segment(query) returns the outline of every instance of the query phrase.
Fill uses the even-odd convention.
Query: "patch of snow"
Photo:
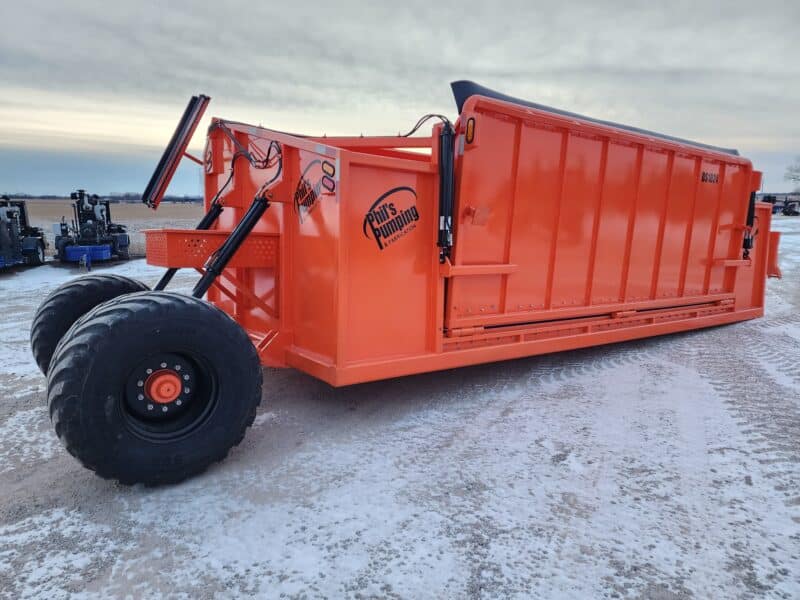
[[[17,411],[0,424],[0,474],[5,473],[51,459],[60,449],[57,437],[53,433],[51,424],[47,414],[47,410],[38,405],[32,408]]]
[[[272,463],[226,464],[184,484],[154,490],[135,488],[115,494],[113,513],[125,515],[124,528],[149,540],[112,555],[113,575],[95,595],[154,595],[168,584],[179,590],[225,589],[225,595],[430,596],[468,597],[472,590],[495,590],[501,596],[597,597],[615,589],[646,594],[648,581],[662,582],[670,591],[719,598],[742,585],[729,561],[741,556],[755,582],[771,582],[774,593],[792,595],[792,580],[776,576],[775,557],[784,556],[798,531],[783,493],[758,478],[761,460],[713,387],[693,369],[658,355],[619,365],[611,363],[576,371],[559,380],[539,370],[511,385],[500,382],[475,396],[469,388],[458,402],[443,396],[400,416],[324,433]],[[103,528],[87,533],[88,546],[108,556],[108,533]],[[275,418],[271,411],[259,415],[258,426],[267,427]],[[35,525],[43,536],[53,524],[45,520]],[[161,564],[163,576],[152,569]]]
[[[15,581],[19,598],[41,598],[56,599],[72,597],[74,592],[82,590],[85,584],[83,573],[91,564],[103,561],[120,546],[108,537],[109,528],[93,523],[86,515],[75,510],[53,509],[0,528],[0,577]],[[54,541],[63,542],[57,546]]]
[[[25,292],[37,292],[36,297],[41,300],[48,293],[60,285],[75,278],[88,274],[85,270],[75,266],[66,266],[54,262],[35,268],[22,269],[6,274],[0,274],[0,292],[6,291],[14,293]],[[109,272],[146,281],[156,281],[164,271],[164,268],[148,265],[144,259],[136,259],[125,262],[110,264],[95,264],[91,273],[98,273]]]
[[[87,273],[76,267],[67,267],[55,264],[49,264],[38,268],[23,269],[9,273],[0,273],[0,294],[6,306],[16,308],[18,317],[14,320],[0,323],[0,366],[3,374],[14,378],[16,393],[35,392],[43,389],[44,380],[32,356],[30,349],[30,326],[39,304],[45,297],[59,286]],[[164,268],[149,266],[143,258],[111,265],[97,264],[91,273],[102,273],[106,271],[136,279],[152,287],[164,273]],[[168,290],[187,294],[199,276],[189,269],[178,273]]]
[[[256,416],[253,423],[252,427],[257,428],[267,423],[276,422],[278,421],[278,416],[273,412],[266,412]]]

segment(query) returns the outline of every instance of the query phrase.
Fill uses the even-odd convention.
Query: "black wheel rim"
[[[120,404],[121,411],[128,428],[139,437],[156,442],[167,442],[179,440],[194,432],[206,422],[215,409],[217,401],[217,382],[213,369],[201,358],[191,353],[175,352],[153,354],[140,361],[130,372],[125,382]],[[179,381],[179,389],[174,391],[173,381]]]

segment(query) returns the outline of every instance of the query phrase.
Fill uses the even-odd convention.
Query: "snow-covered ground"
[[[460,598],[465,597],[620,598],[800,598],[800,219],[776,218],[776,227],[784,232],[781,248],[784,279],[768,283],[767,317],[760,320],[698,332],[356,386],[337,390],[295,371],[266,371],[264,402],[251,432],[226,461],[182,485],[153,489],[121,487],[99,479],[79,466],[58,444],[46,414],[43,379],[29,355],[28,330],[34,308],[45,294],[75,273],[49,266],[0,276],[4,313],[0,326],[0,379],[5,393],[0,408],[0,596],[58,598],[74,595],[189,598],[234,596]],[[114,270],[153,283],[160,273],[136,260]],[[176,282],[185,288],[194,277],[186,273]]]

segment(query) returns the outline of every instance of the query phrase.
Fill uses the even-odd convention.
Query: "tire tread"
[[[43,374],[47,374],[51,359],[60,341],[74,322],[97,305],[124,294],[149,290],[145,284],[130,278],[113,274],[92,274],[72,280],[61,286],[48,295],[37,310],[31,326],[30,339],[33,356]]]
[[[239,445],[255,419],[261,400],[263,377],[259,358],[250,338],[242,328],[224,312],[209,303],[192,297],[166,292],[147,291],[127,295],[108,301],[81,317],[59,343],[53,356],[48,377],[48,409],[56,433],[69,453],[102,478],[116,480],[125,485],[141,483],[152,485],[178,482],[206,470],[210,465],[225,459],[231,449]],[[186,309],[202,314],[203,326],[213,329],[221,335],[232,336],[232,342],[246,349],[246,364],[242,365],[247,372],[258,373],[249,381],[250,390],[246,397],[254,399],[241,423],[230,423],[238,429],[231,446],[217,448],[200,463],[184,465],[182,469],[159,473],[146,480],[120,472],[111,464],[103,461],[103,449],[91,447],[92,443],[85,434],[80,421],[80,398],[82,375],[86,372],[93,346],[93,339],[105,335],[121,320],[136,317],[148,316],[153,319],[167,319]]]

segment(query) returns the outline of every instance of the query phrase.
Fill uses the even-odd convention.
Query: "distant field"
[[[145,252],[142,230],[152,228],[168,227],[179,228],[193,228],[202,217],[203,207],[198,203],[162,203],[156,212],[139,203],[132,204],[111,204],[111,213],[113,221],[127,226],[131,239],[131,256],[143,256]],[[49,244],[49,254],[53,253],[53,224],[60,222],[62,215],[70,221],[72,217],[71,200],[27,200],[30,218],[33,225],[43,228]]]

